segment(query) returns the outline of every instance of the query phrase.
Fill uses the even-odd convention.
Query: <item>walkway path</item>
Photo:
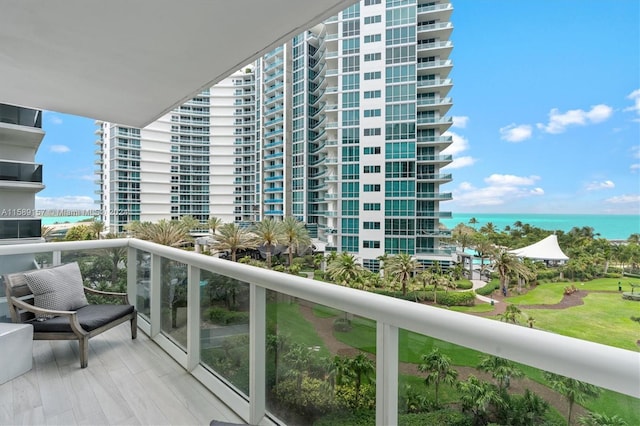
[[[475,291],[477,289],[484,287],[487,283],[481,280],[478,280],[475,279],[471,280],[473,287],[471,288]],[[499,301],[495,299],[480,295],[476,294],[477,299],[487,303],[499,303]]]

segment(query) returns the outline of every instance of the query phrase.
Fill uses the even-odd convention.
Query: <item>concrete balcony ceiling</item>
[[[202,90],[207,88],[296,35],[353,4],[355,0],[270,0],[266,1],[238,0],[233,1],[207,0],[174,1],[166,0],[114,0],[107,2],[95,0],[68,0],[62,3],[44,0],[4,0],[0,19],[0,103],[5,103],[78,115],[142,128]]]

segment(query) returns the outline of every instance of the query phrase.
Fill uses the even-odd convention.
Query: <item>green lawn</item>
[[[473,306],[453,306],[443,309],[448,309],[454,311],[466,313],[480,313],[489,312],[495,309],[495,307],[489,303],[484,303],[476,301],[477,304]]]
[[[618,293],[590,293],[583,299],[584,305],[563,309],[523,309],[524,314],[535,317],[535,327],[560,334],[634,351],[638,351],[639,347],[636,342],[640,336],[640,326],[635,322],[630,320],[630,316],[638,316],[640,312],[640,302],[636,302],[622,299]]]
[[[298,343],[306,347],[320,347],[318,354],[321,356],[329,356],[330,354],[323,341],[317,333],[312,324],[304,319],[301,314],[299,305],[296,303],[278,302],[280,303],[270,303],[267,307],[267,322],[273,324],[277,324],[278,334],[282,335],[289,336],[293,342]]]

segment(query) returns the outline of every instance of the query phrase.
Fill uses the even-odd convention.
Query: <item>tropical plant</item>
[[[462,404],[463,411],[469,411],[473,415],[475,424],[486,424],[486,420],[488,416],[489,410],[492,406],[499,408],[504,406],[505,402],[500,392],[496,386],[490,383],[480,380],[471,374],[466,381],[458,382],[458,390],[460,393],[460,400]]]
[[[214,240],[212,247],[218,251],[229,251],[231,254],[231,260],[235,262],[237,258],[237,251],[256,247],[255,238],[245,229],[234,223],[227,223],[219,226],[219,233],[213,236]]]
[[[276,245],[285,243],[286,238],[283,231],[282,222],[269,218],[268,218],[256,223],[252,229],[255,236],[255,240],[258,246],[264,246],[266,253],[266,262],[267,268],[271,268],[271,262],[273,249]]]
[[[506,295],[508,287],[509,279],[511,276],[532,277],[532,271],[515,256],[504,249],[503,249],[493,251],[491,255],[494,267],[494,268],[498,273],[503,294]]]
[[[293,264],[293,258],[294,252],[296,252],[302,247],[307,247],[311,245],[311,239],[308,232],[303,223],[297,220],[296,218],[289,216],[284,219],[282,223],[282,231],[284,235],[284,242],[288,247],[289,269]]]
[[[89,226],[94,235],[94,239],[100,239],[101,233],[104,229],[104,225],[103,221],[93,220],[90,224]]]
[[[132,222],[128,227],[135,237],[141,239],[172,247],[182,247],[192,241],[189,231],[185,225],[178,221],[168,221],[163,219],[156,223],[146,222]]]
[[[491,374],[493,378],[497,380],[499,391],[506,391],[509,387],[511,378],[519,378],[524,376],[524,373],[511,361],[500,357],[492,356],[485,356],[480,362],[477,367],[477,369]]]
[[[609,416],[605,414],[595,413],[589,413],[589,415],[581,417],[578,421],[580,425],[585,426],[627,426],[627,422],[623,419],[617,415]]]
[[[424,362],[418,365],[418,371],[428,373],[425,379],[425,385],[428,386],[433,383],[435,387],[435,405],[439,407],[439,387],[440,383],[453,385],[456,381],[458,374],[456,370],[451,367],[451,360],[447,355],[440,353],[439,348],[435,348],[428,354],[422,355],[421,359]]]
[[[549,383],[550,387],[562,395],[568,403],[567,425],[571,425],[571,420],[574,403],[583,404],[589,398],[596,398],[600,393],[600,389],[593,385],[571,378],[566,377],[545,371],[544,376],[545,380]]]
[[[64,238],[65,241],[73,241],[90,240],[94,239],[94,233],[91,228],[87,225],[77,225],[70,228],[67,231]]]
[[[405,253],[401,253],[396,255],[389,257],[385,263],[385,271],[389,276],[390,279],[401,283],[403,296],[407,294],[407,284],[417,270],[420,266],[417,260],[410,255]]]
[[[331,280],[335,283],[346,286],[350,286],[361,279],[364,269],[357,261],[354,255],[344,252],[328,263],[326,272]]]
[[[214,235],[215,235],[217,230],[223,223],[222,219],[215,216],[211,216],[207,222],[207,224],[213,236]]]
[[[518,319],[522,314],[522,312],[517,305],[512,304],[508,304],[505,309],[505,310],[502,314],[498,315],[499,320],[504,322],[516,324],[519,322]]]

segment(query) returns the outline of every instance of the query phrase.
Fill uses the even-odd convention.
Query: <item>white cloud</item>
[[[593,124],[602,122],[608,119],[613,113],[613,109],[606,105],[601,104],[593,106],[589,112],[581,109],[570,110],[561,114],[557,108],[552,109],[549,114],[549,122],[545,125],[541,123],[536,124],[538,128],[547,133],[556,134],[562,133],[570,126],[583,126],[589,124]]]
[[[442,168],[454,169],[457,169],[462,168],[473,165],[476,161],[477,160],[470,156],[465,156],[461,157],[454,157],[453,162]]]
[[[632,164],[630,167],[631,171],[634,172],[637,170],[640,170],[640,163],[636,164]]]
[[[98,177],[97,175],[83,175],[79,177],[80,180],[93,181],[99,178]]]
[[[452,127],[457,128],[466,128],[469,118],[468,116],[453,116],[452,118],[453,122]]]
[[[616,204],[636,204],[640,203],[640,195],[636,194],[632,195],[626,195],[616,196],[609,198],[605,200],[607,203]]]
[[[640,159],[640,146],[636,145],[631,148],[632,156],[633,158],[637,158]]]
[[[452,136],[452,144],[442,151],[443,154],[455,155],[465,151],[469,148],[469,144],[468,139],[454,132],[448,131],[443,134],[443,136]]]
[[[63,124],[63,120],[57,113],[50,111],[46,111],[46,109],[43,113],[44,118],[51,124],[55,125],[59,125]]]
[[[94,199],[89,196],[80,196],[66,195],[68,196],[54,197],[42,197],[36,196],[35,203],[36,209],[44,209],[52,211],[75,210],[96,210],[96,205]]]
[[[462,182],[454,192],[454,198],[458,204],[465,207],[488,206],[507,205],[514,200],[534,196],[541,196],[545,193],[543,189],[539,187],[532,187],[540,178],[537,176],[521,177],[513,175],[494,174],[484,179],[488,186],[481,188],[477,188],[468,182]]]
[[[59,153],[65,153],[70,151],[70,149],[68,146],[64,145],[52,145],[49,149],[50,152]]]
[[[523,177],[512,175],[493,174],[483,180],[488,184],[496,186],[525,186],[534,184],[537,180],[541,179],[537,176]]]
[[[514,123],[510,124],[510,125],[500,128],[501,139],[511,142],[520,142],[530,138],[532,135],[532,126],[524,124],[522,125],[517,125]]]
[[[634,105],[630,107],[625,108],[624,111],[635,111],[639,116],[640,114],[640,89],[637,89],[630,93],[627,97],[629,99],[633,101],[634,101]]]
[[[615,183],[610,180],[605,180],[607,181],[597,182],[592,182],[586,185],[586,189],[587,191],[591,191],[605,189],[611,189],[615,187]]]

